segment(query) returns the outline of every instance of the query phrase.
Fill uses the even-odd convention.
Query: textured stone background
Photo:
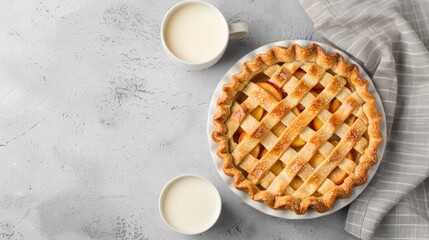
[[[165,58],[159,39],[160,22],[167,9],[177,1],[85,0],[62,0],[32,1],[0,0],[0,239],[237,239],[347,239],[352,237],[343,230],[347,210],[320,219],[295,221],[279,219],[265,215],[244,204],[226,186],[217,173],[209,154],[206,133],[206,116],[211,95],[219,80],[232,64],[247,53],[264,44],[285,39],[321,40],[312,28],[312,24],[296,1],[210,1],[222,11],[229,22],[245,21],[250,25],[251,36],[230,43],[225,55],[217,65],[204,71],[192,72],[178,69]],[[195,236],[184,236],[175,233],[163,224],[158,212],[158,196],[163,185],[175,175],[193,173],[207,177],[219,188],[223,201],[223,211],[217,224],[206,233]]]

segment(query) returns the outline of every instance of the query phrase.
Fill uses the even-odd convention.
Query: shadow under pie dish
[[[349,196],[353,187],[366,182],[368,169],[377,161],[376,151],[382,140],[380,131],[381,115],[376,106],[375,98],[368,90],[368,81],[360,77],[357,66],[345,62],[343,57],[337,53],[328,54],[316,43],[304,49],[295,43],[288,47],[276,46],[265,53],[257,55],[254,60],[243,64],[241,71],[232,77],[230,83],[223,85],[222,96],[217,99],[218,110],[213,119],[215,129],[212,134],[212,139],[218,144],[217,154],[223,161],[223,172],[234,178],[234,187],[247,191],[252,199],[263,202],[268,206],[275,209],[289,209],[299,214],[305,213],[309,207],[319,212],[324,212],[331,208],[336,198],[345,198]]]

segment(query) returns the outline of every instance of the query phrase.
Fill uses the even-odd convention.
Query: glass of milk
[[[159,208],[161,216],[165,223],[175,231],[184,234],[192,235],[201,233],[211,228],[216,222],[219,217],[221,210],[221,199],[219,193],[214,185],[206,179],[196,175],[189,174],[176,177],[167,183],[161,192],[159,200]]]
[[[244,23],[236,23],[228,25],[222,13],[215,7],[207,2],[196,0],[191,0],[178,3],[169,9],[162,22],[161,27],[161,36],[162,44],[167,55],[170,59],[184,69],[193,70],[199,70],[207,68],[215,64],[222,56],[227,46],[229,39],[245,37],[248,33],[248,26]]]

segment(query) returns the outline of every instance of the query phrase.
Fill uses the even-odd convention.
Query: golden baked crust
[[[305,48],[293,43],[288,47],[278,46],[271,48],[267,53],[257,55],[253,61],[244,63],[240,72],[232,77],[231,82],[222,86],[223,94],[217,101],[218,112],[214,116],[213,121],[216,127],[211,137],[218,145],[217,155],[223,159],[223,172],[234,178],[235,188],[247,191],[252,200],[262,201],[268,206],[275,209],[289,209],[299,214],[305,213],[309,207],[319,212],[324,212],[331,208],[336,198],[345,198],[349,196],[353,187],[366,182],[368,169],[377,161],[376,151],[383,140],[380,131],[381,115],[377,109],[374,96],[368,91],[368,81],[360,77],[358,66],[345,62],[343,57],[338,53],[328,54],[316,43]],[[256,80],[262,73],[269,77],[271,82],[278,86],[286,97],[278,99],[260,84]],[[259,119],[254,118],[254,109],[263,108],[264,116]],[[332,106],[333,101],[340,101],[335,111],[325,110],[326,106]],[[247,95],[246,100],[237,103],[238,93]],[[313,129],[315,118],[324,124]],[[281,161],[281,172],[277,166],[274,174],[273,165],[277,164]],[[238,143],[233,136],[241,131]],[[298,79],[297,71],[306,72]],[[301,139],[304,144],[295,144],[296,139]],[[314,160],[316,155],[323,156],[322,160]],[[260,149],[268,148],[263,154]],[[302,112],[296,109],[301,106]],[[320,88],[317,94],[315,88]],[[291,182],[296,188],[291,187]]]

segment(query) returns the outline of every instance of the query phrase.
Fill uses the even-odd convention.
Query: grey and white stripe
[[[348,52],[355,59],[366,67],[382,99],[386,114],[388,134],[386,150],[377,174],[367,188],[353,203],[350,207],[345,229],[352,234],[363,239],[429,239],[429,95],[429,0],[406,1],[380,0],[365,1],[357,0],[325,0],[321,1],[299,0],[315,25],[316,30],[328,41],[335,46]]]

